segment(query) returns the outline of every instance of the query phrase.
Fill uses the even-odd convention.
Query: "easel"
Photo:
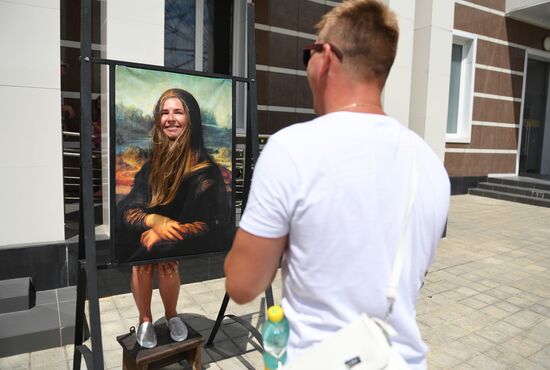
[[[83,356],[88,370],[104,370],[97,272],[99,268],[115,267],[112,263],[107,266],[97,266],[93,198],[92,149],[91,103],[92,77],[92,62],[108,65],[111,78],[116,64],[125,64],[122,62],[92,58],[91,49],[91,0],[81,0],[81,61],[80,65],[81,81],[80,91],[81,111],[81,130],[80,141],[81,155],[80,223],[79,240],[77,293],[73,369],[80,370]],[[248,57],[248,78],[230,77],[235,81],[246,82],[248,86],[247,93],[248,102],[247,117],[247,127],[243,209],[246,203],[250,187],[253,167],[258,155],[259,149],[257,115],[254,24],[254,4],[247,3]],[[229,317],[246,327],[261,344],[261,334],[247,322],[233,315],[224,315],[230,297],[225,294],[218,316],[207,345],[212,345],[217,331],[224,317]],[[89,302],[89,314],[92,350],[82,343],[89,332],[85,316],[85,303],[87,297]],[[273,305],[273,297],[271,286],[265,292],[267,306]],[[109,78],[110,90],[114,91],[114,79]],[[114,108],[112,100],[109,109],[112,115]],[[113,253],[111,249],[111,261],[113,261]]]
[[[247,3],[247,21],[248,77],[249,80],[247,92],[247,99],[248,103],[246,132],[245,153],[244,182],[242,210],[244,210],[246,205],[250,189],[254,165],[259,155],[259,139],[257,109],[256,70],[255,45],[255,37],[254,18],[255,20],[254,5],[251,3]],[[262,346],[262,337],[260,332],[249,323],[237,316],[230,314],[225,314],[230,297],[226,292],[224,297],[217,316],[215,323],[208,340],[206,346],[213,346],[216,334],[222,322],[225,317],[229,318],[245,327],[256,339]],[[266,306],[270,308],[274,303],[271,285],[265,291]]]
[[[91,84],[92,80],[91,69],[91,0],[81,0],[81,56],[80,67],[81,81],[80,92],[81,126],[80,145],[81,151],[80,155],[81,163],[80,212],[77,295],[73,367],[74,370],[80,370],[82,355],[84,358],[88,369],[103,370],[104,366],[99,305],[97,270],[93,197],[92,144],[92,126],[88,123],[92,122],[91,111]],[[85,316],[84,309],[86,295],[88,295],[92,346],[93,351],[83,344]]]

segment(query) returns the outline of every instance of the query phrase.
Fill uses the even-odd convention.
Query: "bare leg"
[[[177,315],[176,305],[178,301],[180,285],[180,278],[178,268],[178,261],[175,262],[159,263],[157,268],[158,274],[159,290],[165,311],[165,316],[167,320]]]
[[[154,272],[154,267],[151,263],[147,265],[135,266],[132,269],[131,288],[133,295],[139,314],[139,322],[140,324],[146,321],[152,322],[151,304]]]

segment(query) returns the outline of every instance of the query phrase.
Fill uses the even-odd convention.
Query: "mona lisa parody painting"
[[[222,251],[229,248],[234,229],[232,185],[233,161],[233,109],[232,81],[227,79],[121,66],[117,66],[115,76],[115,119],[114,150],[115,220],[114,224],[116,259],[119,263],[136,263],[157,260],[175,259],[182,256]]]

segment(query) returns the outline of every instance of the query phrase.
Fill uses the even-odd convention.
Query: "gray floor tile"
[[[421,291],[417,307],[417,315],[423,337],[431,351],[428,359],[429,369],[546,369],[550,363],[550,292],[547,281],[550,259],[550,209],[466,195],[452,197],[447,234],[447,238],[442,241]],[[263,361],[256,343],[244,329],[226,318],[215,340],[215,347],[203,350],[203,369],[262,369]],[[181,285],[178,309],[187,322],[208,339],[225,293],[225,279],[220,279]],[[128,330],[128,326],[137,323],[137,311],[131,293],[101,298],[104,349],[107,369],[119,369],[121,360],[120,348],[114,337]],[[33,358],[35,366],[41,366],[37,360],[44,361],[43,368],[51,370],[54,363],[62,364],[61,369],[72,367],[72,346],[65,346],[60,353],[52,352],[49,356],[39,352],[15,356],[0,358],[0,368],[29,370]],[[230,302],[226,312],[239,315],[258,329],[265,318],[265,301],[262,296],[247,305],[240,305]],[[157,289],[153,295],[153,310],[158,320],[163,314],[162,305]],[[276,303],[281,301],[281,281],[280,272],[272,285]],[[205,274],[188,266],[187,273]],[[176,364],[165,370],[179,368]],[[129,284],[126,279],[119,284]]]
[[[550,347],[546,347],[532,355],[527,358],[533,363],[537,364],[543,368],[548,368],[550,365]]]
[[[52,364],[52,367],[52,368],[56,368],[53,365],[67,362],[67,359],[65,351],[63,347],[54,348],[33,352],[30,355],[30,364],[32,369],[43,366],[46,364]]]
[[[21,354],[4,357],[0,357],[0,369],[30,369],[30,353],[23,353]]]

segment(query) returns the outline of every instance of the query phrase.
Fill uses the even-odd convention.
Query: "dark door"
[[[528,59],[528,64],[525,89],[523,117],[522,140],[521,145],[519,169],[519,174],[530,175],[541,175],[541,166],[543,161],[550,151],[544,150],[545,134],[545,126],[549,126],[547,122],[549,118],[547,113],[548,109],[548,86],[550,67],[549,63],[541,61]],[[550,145],[549,141],[546,145]]]

